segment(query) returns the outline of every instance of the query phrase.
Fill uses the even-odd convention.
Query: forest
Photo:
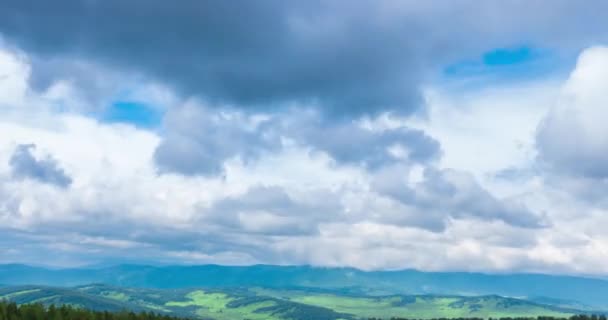
[[[53,305],[46,306],[40,303],[26,304],[19,304],[12,302],[4,301],[0,301],[0,320],[184,320],[190,318],[182,318],[159,314],[152,312],[142,312],[136,313],[131,311],[125,310],[115,312],[103,311],[95,311],[68,305],[57,306]],[[523,317],[489,318],[486,320],[606,320],[606,315],[576,315],[566,318],[541,316],[537,317]],[[482,318],[437,318],[425,320],[485,320]],[[414,318],[391,317],[390,320],[419,320]],[[381,318],[370,318],[367,320],[384,320]],[[233,319],[236,320],[247,320],[245,319]]]
[[[39,303],[19,305],[13,302],[0,301],[0,320],[181,320],[186,318],[180,318],[149,312],[141,312],[137,313],[125,310],[116,312],[100,311],[94,311],[68,305],[54,306],[56,305],[45,306]]]
[[[574,315],[570,317],[554,317],[548,316],[526,317],[503,317],[493,318],[491,317],[486,319],[484,318],[473,317],[471,318],[460,318],[462,317],[454,318],[441,318],[423,319],[426,320],[606,320],[606,315]],[[390,320],[424,320],[422,319],[409,318],[395,317],[391,317]],[[367,320],[383,320],[385,319],[379,318],[370,318]]]

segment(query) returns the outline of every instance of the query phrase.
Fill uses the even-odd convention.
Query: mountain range
[[[465,296],[498,295],[581,309],[608,310],[608,280],[571,276],[563,276],[536,274],[494,274],[455,272],[426,272],[414,270],[386,271],[366,271],[350,268],[332,268],[305,266],[286,266],[264,265],[242,266],[203,265],[189,266],[165,266],[123,265],[95,268],[79,268],[55,269],[17,264],[0,265],[0,283],[8,286],[23,285],[74,286],[96,283],[116,286],[158,289],[203,287],[208,288],[259,287],[280,289],[291,288],[316,289],[329,290],[343,294],[361,294],[371,296],[394,295],[454,295]]]

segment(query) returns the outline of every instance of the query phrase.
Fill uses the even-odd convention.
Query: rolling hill
[[[12,264],[13,265],[0,265],[0,283],[7,285],[24,285],[75,286],[90,283],[101,283],[118,286],[150,288],[177,288],[200,287],[216,288],[257,286],[277,289],[292,288],[303,288],[326,289],[345,294],[380,295],[446,295],[475,296],[496,294],[501,296],[522,298],[560,306],[608,310],[608,281],[600,279],[566,276],[557,276],[537,274],[493,274],[450,272],[424,272],[413,270],[367,272],[350,268],[320,268],[305,266],[273,266],[269,265],[237,266],[204,265],[198,266],[157,266],[124,265],[101,268],[52,269]]]
[[[366,319],[372,317],[388,318],[393,317],[423,318],[490,317],[518,317],[547,316],[566,317],[580,311],[546,305],[524,300],[502,297],[494,295],[473,297],[421,295],[404,295],[368,296],[353,294],[341,294],[325,290],[281,289],[255,287],[247,288],[206,288],[170,289],[128,288],[104,285],[86,285],[68,288],[40,286],[21,286],[0,288],[0,298],[21,303],[68,304],[94,310],[116,311],[126,309],[136,311],[151,311],[191,318],[227,320],[250,319],[266,319],[277,320],[284,319],[305,320]]]

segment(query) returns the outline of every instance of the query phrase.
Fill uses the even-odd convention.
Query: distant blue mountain
[[[90,268],[52,269],[14,264],[0,266],[0,283],[7,285],[37,285],[72,286],[93,283],[101,283],[119,286],[153,288],[224,287],[245,287],[256,286],[274,288],[307,288],[319,290],[331,290],[355,294],[359,293],[383,295],[388,294],[434,294],[479,295],[495,294],[505,296],[526,298],[543,297],[548,300],[567,301],[600,309],[608,310],[608,281],[591,278],[534,274],[491,274],[456,272],[425,272],[413,270],[367,272],[351,268],[325,268],[305,266],[274,266],[270,265],[236,266],[203,265],[197,266],[163,266],[121,265],[109,267]]]

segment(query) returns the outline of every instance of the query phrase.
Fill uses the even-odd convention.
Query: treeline
[[[187,320],[189,319],[148,312],[139,312],[139,313],[128,311],[111,312],[107,311],[94,311],[68,305],[55,306],[55,305],[46,306],[39,303],[19,305],[13,302],[4,301],[0,301],[0,320]],[[489,318],[486,320],[608,320],[605,315],[575,315],[568,318],[552,317],[543,316],[535,317],[515,317]],[[426,320],[485,320],[487,319],[471,317],[473,318],[445,318],[423,319]],[[424,320],[422,319],[393,317],[389,320]],[[380,318],[370,318],[367,320],[383,320]]]
[[[13,302],[0,301],[0,320],[183,320],[185,319],[148,312],[142,312],[138,313],[127,311],[114,312],[102,311],[94,311],[66,305],[57,306],[51,305],[47,307],[39,303],[18,305]]]
[[[491,317],[486,320],[607,320],[606,315],[574,315],[570,317],[553,317],[549,316],[527,317],[507,317],[493,318]],[[487,319],[474,317],[470,318],[443,318],[423,319],[407,318],[397,317],[393,317],[389,320],[485,320]],[[382,320],[384,319],[378,318],[370,318],[367,320]]]

